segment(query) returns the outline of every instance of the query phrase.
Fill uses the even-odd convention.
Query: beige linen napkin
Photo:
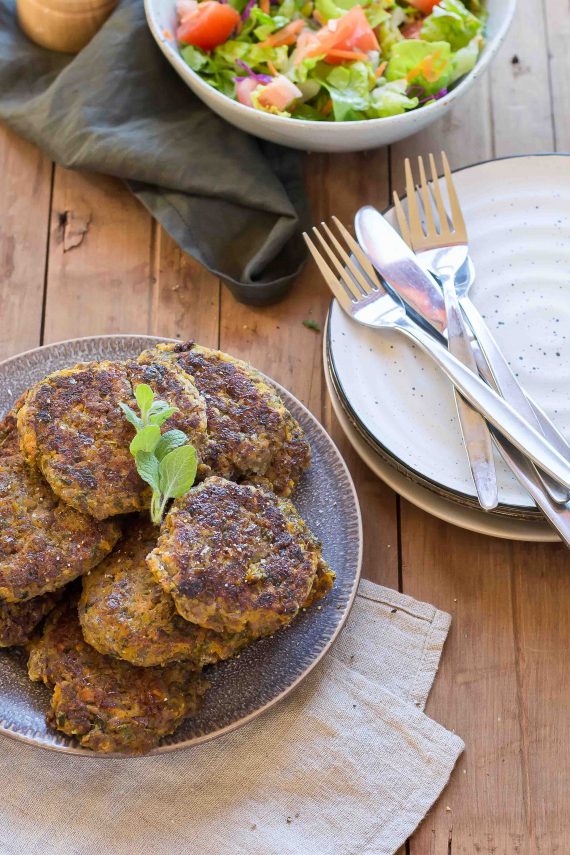
[[[3,855],[108,855],[347,855],[392,855],[417,826],[443,789],[464,743],[421,712],[435,676],[450,617],[429,605],[368,582],[362,582],[349,623],[330,654],[289,698],[251,724],[216,741],[176,753],[146,758],[101,760],[59,755],[5,739],[1,741],[0,770],[3,779],[0,851]]]

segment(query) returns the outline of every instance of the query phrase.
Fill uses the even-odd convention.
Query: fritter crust
[[[143,352],[139,358],[140,363],[166,358],[176,362],[193,380],[200,393],[204,396],[207,408],[208,442],[203,459],[210,472],[231,479],[239,480],[243,477],[263,476],[270,480],[275,493],[285,496],[290,495],[301,475],[310,463],[310,446],[301,427],[286,408],[273,387],[251,366],[222,352],[188,342],[181,344],[159,344],[155,349]]]
[[[45,593],[56,590],[94,567],[110,552],[120,536],[120,528],[113,522],[100,522],[69,507],[55,495],[38,471],[27,466],[20,453],[15,425],[15,416],[12,411],[0,424],[0,599],[11,603],[38,597]]]
[[[157,546],[149,555],[147,561],[155,577],[173,598],[178,611],[185,619],[219,632],[238,632],[269,633],[290,622],[305,603],[309,601],[317,584],[316,575],[323,561],[319,544],[297,512],[291,502],[257,486],[235,483],[219,477],[212,477],[193,489],[183,498],[175,502],[163,523]]]
[[[120,657],[135,665],[147,667],[182,660],[199,671],[207,665],[234,655],[253,639],[248,633],[217,633],[188,622],[177,613],[172,599],[155,580],[146,563],[146,556],[156,546],[158,531],[145,516],[133,520],[125,538],[107,559],[94,571],[83,577],[83,590],[79,603],[79,616],[85,640],[101,653]]]
[[[0,601],[0,647],[7,647],[25,645],[31,638],[36,628],[44,617],[52,610],[60,598],[58,592],[34,598],[25,602],[11,603]]]
[[[30,390],[18,415],[18,427],[22,452],[27,462],[38,467],[56,494],[71,506],[100,520],[115,515],[141,510],[149,504],[151,490],[139,477],[129,446],[134,430],[126,420],[118,405],[121,401],[136,408],[132,387],[146,381],[156,394],[180,409],[164,425],[164,430],[175,428],[185,431],[200,456],[205,441],[206,419],[205,405],[189,377],[175,365],[158,361],[151,365],[140,365],[135,361],[124,363],[105,361],[79,364],[72,368],[53,373]]]
[[[77,613],[76,602],[72,599],[56,609],[47,620],[42,637],[33,643],[28,665],[30,679],[43,682],[54,689],[47,723],[70,736],[76,737],[83,747],[106,753],[144,754],[154,748],[162,737],[173,732],[185,718],[196,712],[208,683],[185,666],[173,665],[163,668],[137,668],[121,660],[101,655],[84,641]]]

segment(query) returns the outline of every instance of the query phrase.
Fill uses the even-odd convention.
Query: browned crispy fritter
[[[31,599],[24,602],[10,603],[0,600],[0,647],[7,647],[25,645],[31,638],[36,628],[44,617],[53,609],[59,599],[59,591]]]
[[[191,378],[206,401],[208,440],[203,459],[210,472],[231,479],[240,479],[244,477],[263,476],[269,479],[275,492],[288,497],[303,472],[310,465],[310,446],[301,427],[284,405],[274,389],[260,373],[247,364],[224,353],[189,342],[184,344],[160,344],[155,349],[142,353],[138,362],[151,362],[159,358],[168,358],[178,364]]]
[[[27,466],[20,453],[15,425],[15,413],[10,413],[0,425],[0,599],[10,602],[29,600],[59,588],[96,566],[112,549],[120,535],[120,528],[111,521],[100,522],[69,507],[54,494],[39,472]]]
[[[136,409],[133,390],[140,383],[147,382],[158,397],[164,398],[179,409],[164,426],[164,430],[175,428],[185,431],[200,456],[205,439],[206,421],[205,405],[189,377],[174,364],[158,361],[151,365],[140,365],[133,361],[123,363],[106,361],[79,364],[72,368],[53,373],[30,390],[18,415],[18,427],[22,452],[29,463],[38,467],[56,494],[71,506],[100,520],[114,515],[141,510],[149,504],[150,489],[139,477],[129,446],[135,430],[126,420],[118,405],[121,401]]]
[[[149,555],[147,561],[155,577],[173,598],[178,611],[185,619],[218,632],[252,632],[259,635],[268,633],[291,621],[303,605],[317,597],[321,586],[316,574],[325,575],[320,545],[296,511],[291,502],[257,486],[235,483],[219,477],[211,477],[174,503],[163,524],[156,548]]]
[[[101,653],[120,657],[135,665],[148,667],[182,660],[198,670],[207,665],[234,655],[253,639],[246,633],[221,634],[198,626],[183,619],[176,610],[172,599],[155,580],[146,563],[146,556],[156,545],[159,530],[151,524],[145,515],[131,521],[125,538],[97,569],[83,577],[83,590],[79,604],[79,615],[85,640]]]
[[[29,676],[34,681],[42,681],[53,689],[50,712],[47,717],[48,724],[77,739],[83,747],[106,753],[144,754],[154,748],[162,737],[173,732],[184,719],[196,712],[208,682],[187,667],[179,664],[159,668],[138,668],[124,661],[100,654],[85,642],[77,615],[76,602],[72,599],[56,609],[48,618],[41,638],[33,642],[28,665]]]

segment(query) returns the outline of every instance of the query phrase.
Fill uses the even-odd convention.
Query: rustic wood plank
[[[193,339],[207,346],[217,347],[219,336],[220,284],[217,279],[191,258],[181,251],[175,242],[159,227],[155,225],[156,237],[153,265],[154,295],[150,330],[151,334],[168,338]]]
[[[401,500],[402,583],[405,592],[453,614],[453,626],[445,648],[442,664],[427,712],[444,725],[457,730],[466,743],[467,749],[441,799],[409,842],[410,855],[445,852],[493,851],[511,853],[514,835],[524,832],[522,771],[519,754],[515,747],[520,736],[516,714],[499,732],[496,719],[506,717],[506,710],[516,709],[515,648],[513,623],[510,614],[510,572],[495,572],[496,545],[503,561],[510,545],[468,533],[433,518],[406,502]],[[463,101],[433,127],[392,148],[392,184],[399,191],[403,190],[403,159],[407,156],[446,149],[453,169],[492,157],[493,147],[488,76],[480,80]],[[500,654],[495,654],[495,644],[500,644]],[[480,561],[483,552],[489,561]]]
[[[323,325],[330,300],[329,294],[312,264],[308,264],[287,299],[275,306],[255,309],[237,304],[227,290],[223,290],[220,338],[220,347],[249,361],[284,385],[305,403],[329,431],[339,446],[353,475],[360,498],[366,532],[364,575],[395,588],[398,583],[397,530],[396,498],[392,492],[369,472],[352,450],[336,423],[328,401],[322,373],[322,336],[303,326],[303,320],[312,319]],[[378,151],[373,153],[336,156],[310,155],[307,160],[307,181],[315,223],[334,214],[350,224],[358,207],[367,201],[384,207],[387,199],[387,151]],[[359,167],[365,157],[367,166],[366,171]]]
[[[526,641],[521,630],[530,620],[532,637],[548,631],[549,622],[530,619],[537,602],[520,585],[526,571],[540,558],[550,564],[548,556],[560,554],[556,547],[513,544],[469,534],[436,521],[404,502],[402,506],[403,578],[405,591],[453,613],[454,622],[427,712],[437,720],[458,730],[468,746],[442,798],[409,843],[412,855],[426,851],[532,853],[536,851],[565,851],[568,847],[544,818],[547,793],[553,793],[550,817],[562,821],[561,804],[566,790],[553,781],[545,789],[545,770],[552,767],[541,761],[533,735],[545,731],[550,734],[560,725],[561,700],[552,716],[537,695],[538,666],[530,673],[522,664]],[[476,104],[476,113],[465,113],[464,122],[446,129],[438,141],[428,132],[425,147],[421,138],[414,140],[414,148],[446,147],[454,167],[496,154],[500,156],[552,148],[552,137],[544,24],[540,7],[523,0],[514,26],[489,76],[492,109]],[[560,681],[559,670],[541,661],[541,688],[548,695]],[[544,617],[555,608],[555,601],[541,592],[540,614]],[[551,583],[558,600],[564,593]],[[567,564],[567,555],[557,559]]]
[[[2,175],[2,192],[0,196],[0,297],[1,315],[0,338],[0,360],[35,346],[40,342],[50,203],[52,170],[51,162],[34,146],[26,142],[4,127],[0,125],[0,171]]]
[[[566,0],[545,0],[546,21],[551,93],[551,104],[553,108],[554,139],[556,151],[564,152],[570,151],[570,33],[570,7]]]
[[[459,761],[448,786],[411,841],[410,850],[413,855],[429,852],[529,854],[527,819],[525,815],[525,785],[521,760],[522,741],[517,676],[517,651],[511,603],[513,594],[512,571],[526,546],[514,547],[511,543],[467,532],[439,521],[405,502],[402,506],[402,574],[406,593],[432,603],[452,615],[453,621],[442,659],[441,667],[428,703],[427,713],[445,726],[456,731],[466,742],[466,751]]]
[[[455,104],[448,113],[425,130],[392,146],[391,151],[391,187],[399,193],[403,193],[405,184],[403,163],[406,157],[412,158],[432,152],[436,155],[443,147],[448,155],[452,169],[460,168],[492,157],[493,148],[491,123],[489,119],[490,111],[489,76],[480,78],[464,99]]]
[[[496,157],[553,150],[553,122],[549,83],[548,58],[543,5],[532,0],[519,0],[511,28],[505,42],[489,70],[492,98],[492,122]]]
[[[520,749],[526,774],[524,801],[529,837],[538,853],[570,853],[570,818],[568,810],[568,795],[570,791],[570,763],[567,747],[570,741],[570,683],[568,679],[568,651],[570,646],[570,563],[567,550],[561,545],[548,547],[531,544],[518,544],[513,567],[512,607],[517,653],[516,669],[521,737]]]
[[[68,171],[58,167],[55,174],[51,223],[50,250],[45,318],[44,342],[52,342],[67,338],[108,333],[144,333],[150,329],[153,304],[153,294],[151,270],[151,246],[152,228],[150,216],[119,181],[108,177]]]
[[[50,256],[44,341],[49,342],[77,336],[124,332],[136,332],[183,339],[195,338],[207,344],[217,345],[219,313],[219,282],[181,251],[171,238],[160,228],[121,182],[108,177],[74,172],[57,168],[55,177],[50,242]]]

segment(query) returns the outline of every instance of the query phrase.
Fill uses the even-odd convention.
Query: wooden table
[[[239,305],[216,280],[180,251],[118,181],[97,175],[77,174],[57,167],[32,146],[0,128],[0,161],[3,178],[0,199],[0,358],[46,343],[73,337],[116,332],[143,333],[197,340],[251,361],[295,393],[325,425],[343,451],[358,488],[364,519],[366,577],[430,602],[452,614],[453,623],[427,713],[462,736],[467,747],[444,794],[406,847],[411,855],[570,853],[570,558],[562,546],[512,543],[473,534],[434,519],[400,498],[375,477],[355,455],[336,424],[323,381],[320,335],[301,324],[308,317],[323,322],[330,298],[313,266],[309,264],[289,298],[272,308],[252,309]],[[570,11],[567,0],[522,0],[509,37],[493,67],[443,122],[401,144],[364,154],[307,157],[307,182],[316,220],[334,213],[348,221],[365,200],[386,208],[392,187],[402,189],[403,157],[445,147],[454,167],[510,154],[570,149]]]

